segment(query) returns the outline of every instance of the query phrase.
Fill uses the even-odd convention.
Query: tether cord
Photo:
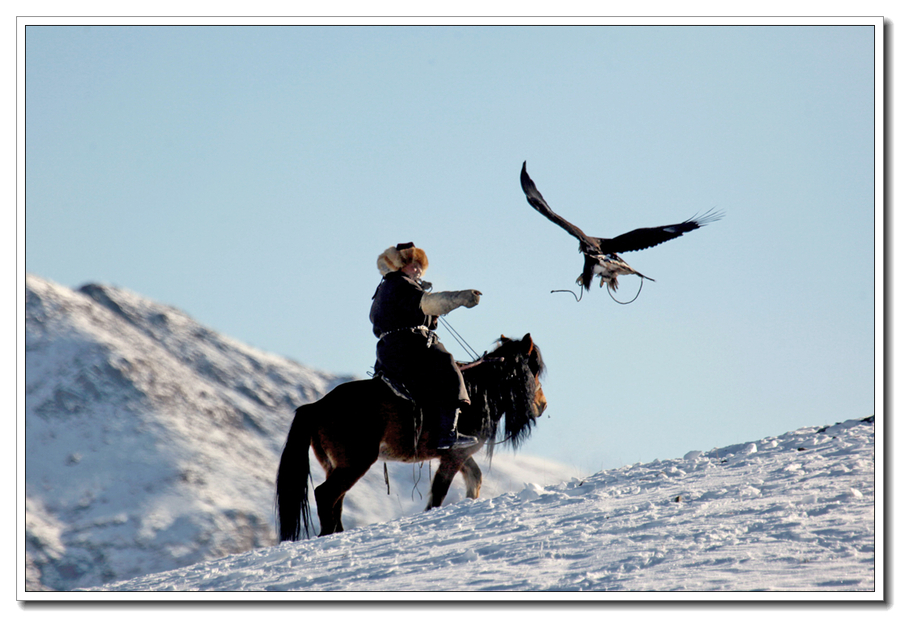
[[[629,304],[635,301],[640,294],[643,284],[644,277],[642,275],[640,278],[640,286],[638,291],[634,298],[629,301],[623,302],[616,299],[612,294],[610,290],[609,285],[607,285],[607,289],[610,296],[614,301],[620,304],[625,305]]]
[[[584,292],[584,288],[585,287],[581,286],[581,295],[576,295],[574,291],[568,290],[553,290],[549,293],[554,293],[567,292],[573,294],[576,300],[576,302],[580,302],[582,298]]]
[[[477,353],[454,328],[450,325],[445,316],[439,316],[439,322],[441,323],[447,328],[451,335],[464,350],[468,353],[473,361],[477,360],[479,356]]]
[[[629,304],[635,301],[640,294],[642,289],[644,277],[640,277],[640,287],[634,298],[628,301],[619,301],[614,297],[608,283],[607,286],[607,290],[611,298],[617,303],[623,305]],[[568,290],[553,290],[549,293],[555,293],[564,292],[571,293],[575,298],[577,303],[581,301],[584,291],[584,286],[581,285],[581,295],[576,295],[574,291]]]

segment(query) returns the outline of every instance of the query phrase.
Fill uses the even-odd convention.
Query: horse
[[[478,443],[461,449],[436,450],[431,437],[435,429],[412,400],[401,396],[380,377],[346,382],[337,386],[318,401],[297,407],[282,453],[276,477],[276,505],[281,541],[292,541],[311,536],[311,512],[308,490],[311,479],[309,447],[325,471],[326,479],[314,491],[321,536],[343,531],[341,519],[343,501],[346,494],[378,459],[413,463],[438,458],[440,463],[431,485],[426,510],[440,506],[455,475],[460,471],[464,478],[467,498],[478,498],[482,482],[481,471],[472,457],[486,445],[489,458],[498,442],[517,449],[530,434],[531,428],[548,405],[539,380],[545,369],[541,353],[528,333],[520,341],[501,336],[493,350],[470,364],[460,364],[472,403],[459,414],[458,428],[461,433],[478,436]],[[503,431],[498,429],[503,417]]]

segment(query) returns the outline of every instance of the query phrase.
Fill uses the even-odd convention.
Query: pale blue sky
[[[112,283],[173,306],[229,336],[319,369],[364,376],[373,364],[375,343],[368,320],[370,299],[379,279],[374,260],[386,246],[411,240],[428,252],[435,290],[478,288],[484,295],[481,306],[452,313],[448,320],[477,350],[487,350],[498,336],[532,333],[550,368],[544,387],[551,406],[523,451],[571,462],[587,472],[727,445],[873,413],[875,402],[875,29],[870,26],[345,27],[27,27],[25,43],[26,269],[72,288],[88,282]],[[619,307],[597,286],[580,303],[551,289],[573,289],[582,264],[575,240],[528,207],[517,178],[523,160],[550,206],[592,235],[611,236],[639,227],[675,223],[712,208],[726,211],[725,219],[654,249],[622,256],[650,278],[635,303]],[[633,297],[639,282],[632,276],[621,281],[620,300]],[[466,359],[447,332],[439,329],[449,350]]]

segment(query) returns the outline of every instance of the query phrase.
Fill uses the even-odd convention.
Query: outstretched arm
[[[423,295],[420,303],[420,307],[425,314],[433,316],[438,316],[447,314],[453,310],[462,306],[469,308],[476,306],[480,300],[481,292],[474,290],[427,293]]]

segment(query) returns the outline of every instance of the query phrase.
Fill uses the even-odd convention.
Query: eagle
[[[635,274],[643,279],[655,280],[636,271],[620,257],[617,253],[641,250],[658,245],[722,218],[723,214],[712,210],[702,215],[693,217],[681,223],[649,228],[640,228],[609,239],[588,236],[578,227],[557,214],[551,209],[528,174],[526,168],[527,162],[523,162],[520,178],[522,188],[530,205],[551,221],[560,226],[579,241],[579,250],[584,256],[584,265],[582,273],[575,281],[589,291],[593,276],[597,276],[601,279],[600,286],[605,282],[610,290],[616,291],[618,286],[617,275]]]

